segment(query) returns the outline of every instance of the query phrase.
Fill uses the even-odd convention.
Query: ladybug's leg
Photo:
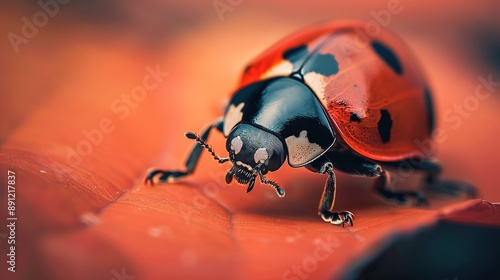
[[[425,187],[432,191],[446,194],[456,196],[461,194],[465,194],[469,197],[473,198],[477,196],[477,191],[475,187],[471,185],[464,182],[452,180],[440,180],[439,178],[442,172],[442,167],[438,162],[431,160],[423,160],[416,163],[412,165],[416,170],[420,170],[426,172],[425,183]]]
[[[161,183],[169,182],[173,182],[194,172],[196,166],[199,160],[201,153],[204,148],[210,151],[216,160],[222,163],[230,160],[226,158],[220,158],[215,155],[209,146],[205,143],[212,129],[215,128],[221,132],[222,132],[223,118],[219,118],[212,124],[204,130],[201,136],[189,132],[184,135],[188,138],[193,139],[201,144],[196,143],[192,149],[185,163],[186,171],[174,170],[154,170],[150,172],[146,178],[146,183],[149,181],[153,186],[153,178],[159,175],[158,181]]]
[[[394,190],[390,187],[390,173],[384,170],[383,171],[379,165],[381,171],[374,186],[376,191],[381,195],[387,200],[391,202],[395,203],[399,205],[407,205],[409,202],[409,198],[414,199],[417,206],[423,205],[427,205],[428,202],[424,195],[419,192],[413,191],[398,191]]]
[[[344,227],[346,223],[353,225],[354,216],[350,211],[334,212],[332,211],[334,206],[336,189],[336,185],[335,174],[333,171],[333,166],[331,162],[325,160],[323,159],[327,159],[323,157],[308,165],[307,168],[313,171],[317,172],[321,174],[327,174],[328,176],[319,206],[318,213],[322,218],[326,222],[337,225],[341,225]]]
[[[415,200],[415,205],[420,205],[427,204],[427,200],[421,193],[413,191],[399,191],[393,190],[390,186],[390,173],[384,169],[379,165],[362,158],[350,156],[350,160],[346,160],[335,162],[335,168],[346,173],[358,176],[377,177],[374,187],[376,191],[388,201],[401,205],[407,205],[411,199]]]

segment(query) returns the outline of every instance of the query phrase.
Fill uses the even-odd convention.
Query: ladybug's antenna
[[[273,181],[269,180],[266,179],[263,174],[261,169],[262,163],[259,163],[254,169],[253,175],[251,179],[251,182],[247,190],[248,193],[253,187],[254,181],[257,174],[259,175],[261,183],[264,184],[272,186],[275,190],[277,194],[280,198],[285,196],[285,192],[278,184]]]
[[[266,184],[272,186],[275,190],[277,194],[279,197],[283,197],[285,196],[285,192],[278,184],[273,181],[269,180],[266,179],[260,170],[258,171],[259,175],[261,182],[261,183]]]
[[[186,132],[185,135],[186,138],[191,139],[196,141],[204,148],[209,152],[210,152],[214,159],[218,161],[221,164],[226,162],[230,160],[230,158],[221,158],[215,154],[215,151],[201,138],[195,133],[191,132]]]

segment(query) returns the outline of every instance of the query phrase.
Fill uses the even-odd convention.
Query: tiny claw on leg
[[[153,187],[154,185],[154,180],[153,180],[156,175],[161,174],[158,181],[161,183],[170,182],[172,182],[186,175],[186,172],[178,171],[177,171],[156,170],[150,172],[146,178],[145,183],[146,185],[149,181]]]
[[[339,213],[338,212],[324,211],[321,214],[322,219],[326,222],[328,222],[335,225],[339,225],[341,224],[343,228],[346,224],[351,224],[349,225],[353,226],[354,215],[351,212],[347,211],[343,211]]]

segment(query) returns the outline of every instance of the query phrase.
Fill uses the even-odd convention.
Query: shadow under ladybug
[[[463,193],[473,197],[477,194],[474,187],[462,182],[437,180],[443,168],[420,149],[415,140],[430,139],[434,128],[434,110],[430,92],[407,47],[398,38],[386,31],[381,32],[376,38],[370,38],[365,47],[348,51],[338,46],[354,46],[363,25],[357,22],[345,22],[313,26],[285,38],[256,59],[245,69],[240,86],[232,96],[223,116],[219,118],[199,135],[192,132],[184,133],[187,138],[197,141],[186,161],[184,171],[170,170],[154,170],[147,175],[146,182],[152,183],[157,175],[159,182],[172,182],[193,173],[203,150],[207,149],[220,164],[230,162],[232,166],[225,177],[228,184],[234,179],[239,183],[247,186],[247,193],[252,190],[258,177],[261,183],[273,187],[279,197],[283,197],[286,193],[276,182],[266,179],[265,174],[278,170],[288,159],[288,164],[294,168],[305,167],[310,170],[328,176],[320,202],[318,212],[324,221],[337,225],[353,224],[354,215],[350,211],[333,212],[336,182],[334,169],[358,176],[377,177],[374,189],[388,201],[403,205],[413,202],[416,206],[427,204],[427,200],[421,193],[414,191],[396,191],[389,187],[389,173],[385,168],[396,167],[403,163],[407,166],[425,173],[424,185],[432,190],[454,194]],[[226,146],[229,156],[220,159],[206,142],[213,127],[227,137]]]

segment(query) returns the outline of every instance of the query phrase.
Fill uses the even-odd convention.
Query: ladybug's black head
[[[233,176],[239,184],[249,184],[247,192],[252,190],[257,176],[259,176],[262,182],[273,186],[281,197],[285,192],[273,182],[265,179],[263,175],[270,171],[274,171],[280,168],[285,161],[286,155],[283,142],[277,136],[263,129],[248,123],[242,123],[233,128],[227,139],[226,148],[230,155],[229,159],[233,163],[233,167],[229,171],[226,176],[226,182],[231,183]]]
[[[229,158],[221,158],[217,156],[210,146],[206,143],[204,139],[192,132],[186,132],[185,137],[196,141],[203,147],[208,150],[219,163],[224,163],[230,161],[233,165],[226,176],[226,183],[230,183],[234,176],[239,184],[248,184],[247,192],[250,192],[254,186],[256,177],[259,176],[261,182],[272,186],[280,197],[284,197],[285,193],[275,182],[268,180],[263,176],[270,171],[274,171],[280,168],[284,162],[286,157],[283,141],[274,134],[254,125],[246,123],[240,123],[233,128],[229,134],[226,144],[226,148],[229,153]]]

